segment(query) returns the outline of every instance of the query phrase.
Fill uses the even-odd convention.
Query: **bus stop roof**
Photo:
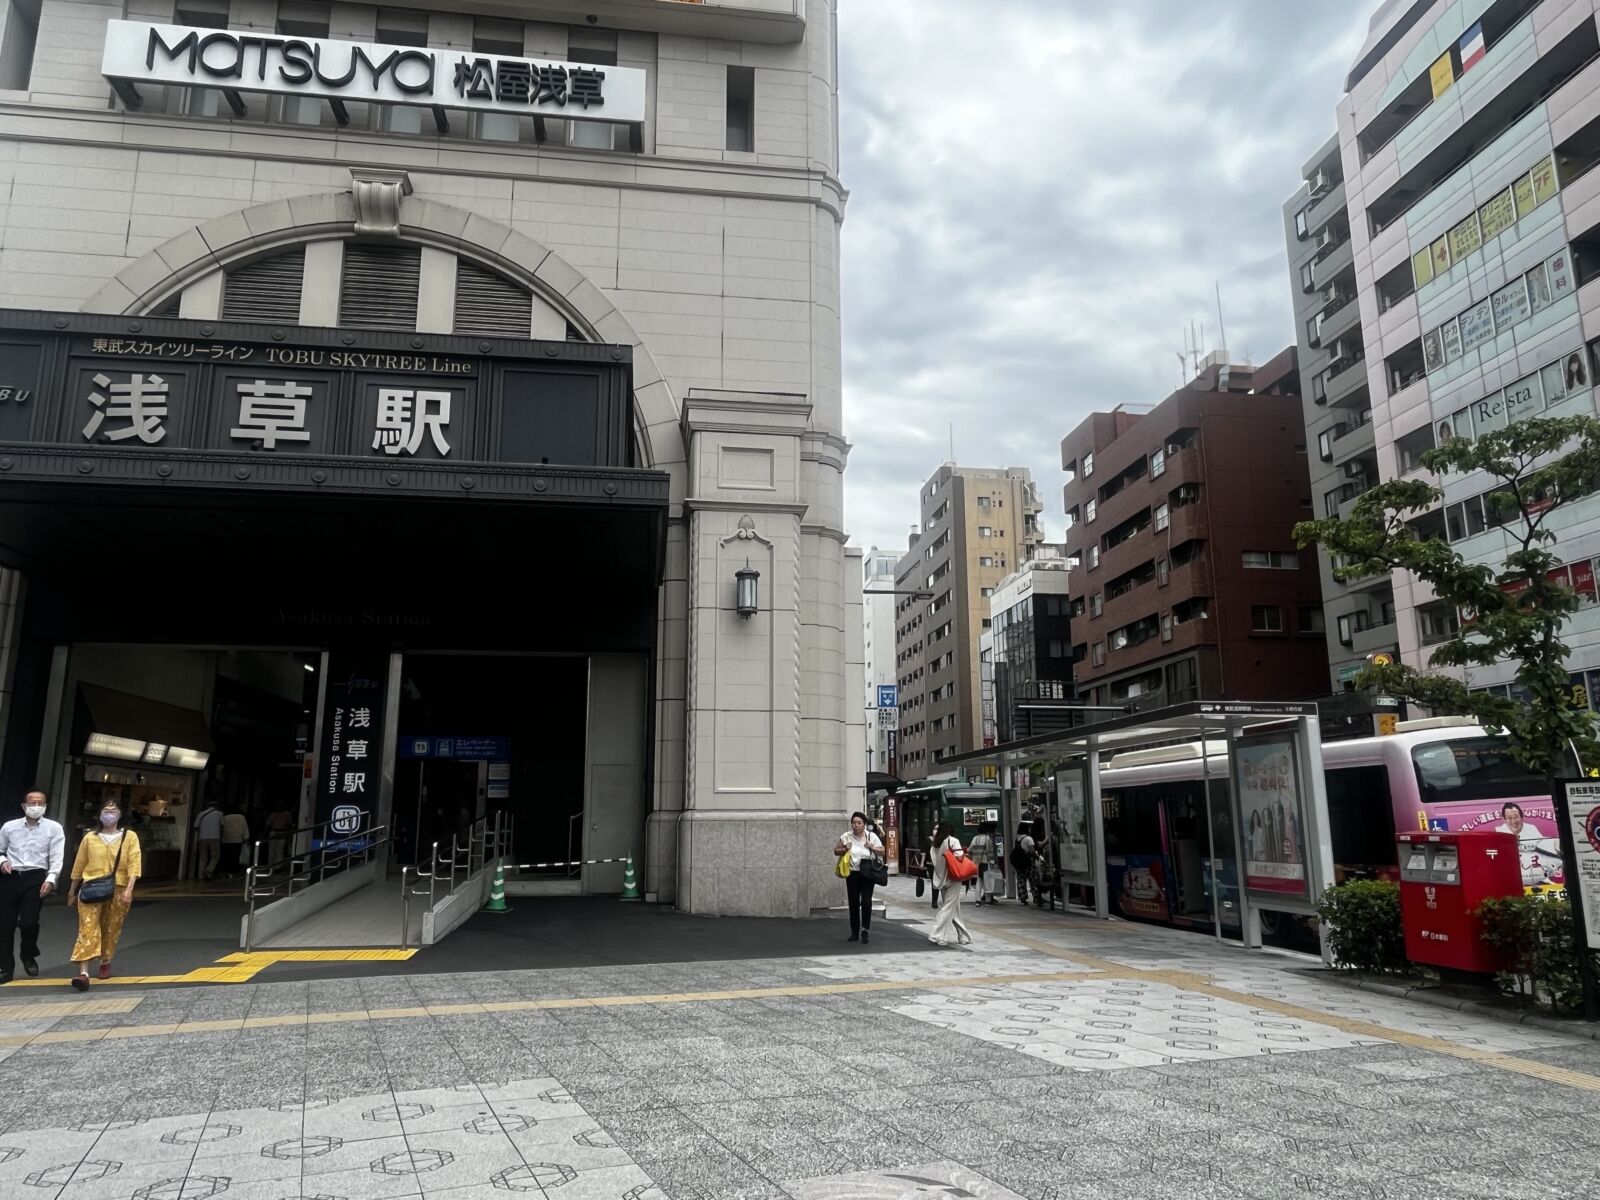
[[[938,765],[945,769],[978,766],[1014,766],[1044,758],[1068,757],[1093,751],[1112,752],[1166,743],[1193,740],[1209,734],[1234,731],[1271,722],[1319,716],[1316,703],[1257,701],[1196,701],[1089,723],[1071,730],[1044,734],[942,759]]]

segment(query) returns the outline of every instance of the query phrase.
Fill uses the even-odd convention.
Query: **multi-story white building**
[[[1339,335],[1349,354],[1363,354],[1376,474],[1385,480],[1422,471],[1418,457],[1443,437],[1473,435],[1531,415],[1594,414],[1594,340],[1600,336],[1600,292],[1592,285],[1600,260],[1600,144],[1600,28],[1595,0],[1436,0],[1432,4],[1391,0],[1375,14],[1336,114],[1361,329]],[[1600,495],[1562,507],[1553,525],[1573,583],[1587,603],[1565,630],[1575,681],[1600,667],[1600,625],[1593,562],[1600,553]],[[1420,531],[1445,537],[1472,561],[1495,565],[1510,548],[1481,501],[1491,481],[1478,473],[1440,478],[1446,502],[1418,523]],[[1454,630],[1458,618],[1415,579],[1398,574],[1394,581],[1395,636],[1404,661],[1421,666],[1433,644]],[[1515,663],[1468,672],[1473,687],[1505,687],[1514,675]],[[1360,489],[1352,487],[1334,509],[1346,513]],[[1340,264],[1329,260],[1318,269],[1331,276]],[[1336,384],[1314,380],[1331,399]]]
[[[637,858],[648,894],[696,912],[802,915],[837,898],[828,845],[861,793],[861,614],[842,524],[838,136],[834,0],[604,0],[410,6],[296,0],[9,0],[0,49],[0,283],[9,309],[0,314],[0,559],[6,566],[3,793],[44,778],[73,812],[115,783],[135,802],[177,813],[170,869],[184,872],[184,811],[245,768],[213,701],[248,673],[250,703],[308,727],[302,817],[326,820],[334,802],[420,848],[435,816],[515,809],[519,860]],[[617,890],[621,869],[608,862],[543,881],[552,889]],[[284,672],[246,672],[220,645],[296,656]],[[255,797],[300,785],[263,771]],[[472,749],[481,771],[433,768]]]
[[[863,556],[864,595],[863,599],[865,683],[865,746],[867,771],[893,774],[890,763],[897,749],[898,727],[898,702],[892,715],[887,717],[879,710],[880,687],[897,687],[895,636],[895,570],[902,553],[883,552],[874,547]]]

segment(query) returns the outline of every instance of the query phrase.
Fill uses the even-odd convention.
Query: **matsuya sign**
[[[340,106],[346,102],[371,102],[482,111],[616,123],[641,123],[645,116],[646,72],[638,69],[480,54],[470,51],[368,44],[120,20],[108,21],[102,71],[130,109],[142,107],[136,83],[168,84],[216,88],[228,93],[251,92],[321,98]],[[229,99],[242,115],[243,105]]]

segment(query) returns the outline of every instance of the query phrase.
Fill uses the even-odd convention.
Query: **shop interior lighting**
[[[86,755],[136,761],[143,759],[146,744],[144,741],[100,733],[94,733],[89,736],[85,750]]]
[[[167,751],[165,765],[188,770],[203,770],[207,766],[210,753],[174,746]]]

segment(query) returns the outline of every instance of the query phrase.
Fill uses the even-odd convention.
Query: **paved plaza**
[[[1323,977],[1309,958],[1220,947],[1204,936],[1006,908],[969,911],[977,938],[972,948],[940,950],[912,937],[932,914],[897,880],[890,915],[902,928],[866,947],[846,945],[837,919],[837,952],[788,954],[777,922],[769,958],[526,970],[510,960],[476,972],[276,981],[271,970],[231,986],[0,989],[0,1195],[10,1200],[475,1200],[518,1195],[573,1200],[898,1197],[1357,1197],[1392,1200],[1571,1200],[1600,1193],[1600,1044],[1570,1035],[1358,991]]]

